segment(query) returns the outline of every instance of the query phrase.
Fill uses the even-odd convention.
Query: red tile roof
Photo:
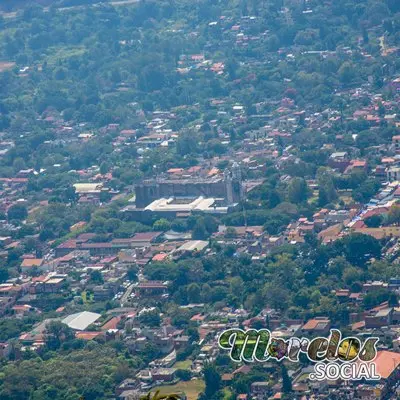
[[[149,241],[153,240],[162,234],[162,232],[139,232],[141,233],[136,233],[132,238],[131,237],[132,241]]]
[[[117,329],[117,326],[120,321],[121,321],[122,317],[121,316],[117,316],[112,318],[104,324],[101,328],[102,331],[105,331],[111,329]]]
[[[311,319],[301,328],[304,330],[312,330],[320,328],[324,328],[326,325],[330,323],[330,320],[326,318],[327,319]]]
[[[78,339],[87,340],[91,340],[96,338],[97,337],[103,333],[101,332],[90,332],[83,331],[75,333],[75,337]]]
[[[386,379],[390,377],[393,372],[399,367],[400,363],[400,353],[389,351],[378,351],[376,358],[372,361],[376,366],[376,373],[380,375],[382,379]]]
[[[168,256],[168,254],[164,253],[159,253],[155,255],[152,259],[152,261],[157,261],[159,262],[165,260]]]

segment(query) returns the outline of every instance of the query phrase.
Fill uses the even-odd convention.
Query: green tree
[[[28,214],[27,208],[25,205],[21,204],[13,204],[8,210],[7,215],[9,220],[23,220],[27,218]]]
[[[283,393],[287,394],[292,392],[292,383],[287,370],[286,366],[282,363],[281,362],[281,367],[282,385],[282,389]]]
[[[339,69],[338,73],[340,81],[344,84],[347,85],[352,83],[356,76],[356,69],[355,67],[352,63],[345,61]]]
[[[59,349],[62,343],[66,341],[74,339],[74,334],[73,330],[66,325],[59,321],[52,321],[47,324],[45,332],[45,342],[47,347],[51,350],[55,350]]]
[[[193,229],[192,234],[192,238],[195,240],[204,240],[208,238],[209,234],[206,228],[206,226],[203,218],[199,218],[196,223]]]
[[[6,281],[9,277],[9,273],[7,269],[8,268],[2,267],[0,267],[0,283],[2,283]]]
[[[289,292],[285,289],[280,287],[274,283],[267,283],[263,289],[263,297],[266,303],[271,307],[278,310],[283,310],[287,309],[290,300],[290,296]]]
[[[203,370],[205,383],[206,387],[205,388],[205,394],[207,398],[211,398],[220,388],[221,383],[221,379],[220,375],[217,371],[216,367],[210,364],[206,364]]]
[[[102,162],[100,166],[100,173],[104,175],[105,174],[109,171],[110,167],[110,165],[106,162]]]
[[[189,381],[191,379],[192,375],[190,371],[189,370],[179,369],[178,369],[176,373],[177,377],[182,380],[185,381]]]
[[[171,226],[170,222],[166,219],[164,218],[162,218],[154,222],[153,226],[153,230],[156,231],[160,231],[164,232],[169,230]]]
[[[139,321],[143,324],[152,327],[156,327],[160,326],[161,320],[159,313],[157,310],[154,310],[150,311],[142,312],[139,317]]]
[[[389,224],[393,224],[398,225],[400,222],[400,206],[398,205],[393,205],[389,210],[388,217],[387,219]]]
[[[354,283],[362,280],[364,275],[361,269],[354,267],[349,267],[344,270],[343,275],[343,280],[350,288],[353,283]]]
[[[333,178],[331,174],[327,168],[322,167],[317,170],[317,180],[319,188],[318,205],[322,207],[329,203],[334,202],[337,198],[337,193],[335,187]]]
[[[367,227],[374,228],[380,227],[383,221],[383,217],[380,215],[374,215],[364,219],[364,221],[367,226]]]
[[[127,276],[130,281],[135,282],[138,280],[138,272],[139,272],[137,267],[135,266],[130,266],[127,272]]]
[[[289,184],[288,189],[288,198],[290,202],[294,204],[298,204],[303,202],[307,200],[308,194],[308,188],[306,182],[303,178],[293,178]]]
[[[200,303],[201,301],[201,291],[200,287],[197,283],[193,283],[187,286],[187,297],[189,302],[194,303]]]
[[[94,270],[90,272],[90,280],[92,283],[101,284],[104,282],[103,277],[100,271],[96,270]]]
[[[345,256],[348,261],[352,264],[358,266],[365,266],[366,262],[371,258],[379,259],[381,256],[381,249],[382,247],[378,240],[371,236],[359,233],[355,233],[347,236],[341,240],[338,244],[338,246],[342,247]]]
[[[196,136],[197,135],[192,132],[183,132],[179,137],[176,144],[176,149],[178,154],[182,156],[189,155],[187,154],[195,153],[197,150],[197,145]]]

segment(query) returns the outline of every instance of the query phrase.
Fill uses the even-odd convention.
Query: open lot
[[[174,385],[166,385],[155,388],[153,391],[160,390],[160,394],[174,393],[185,392],[187,396],[188,400],[196,400],[199,394],[204,390],[205,386],[204,381],[199,379],[189,381],[185,382],[179,382]]]

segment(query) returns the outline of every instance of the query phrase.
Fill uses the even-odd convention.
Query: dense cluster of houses
[[[180,307],[192,313],[190,321],[196,326],[199,338],[194,340],[162,314],[159,327],[144,323],[143,315],[155,311],[145,303],[169,299],[171,282],[146,279],[143,272],[145,267],[216,253],[211,243],[234,246],[236,255],[249,254],[253,262],[262,262],[272,250],[285,244],[295,246],[305,242],[308,235],[314,235],[326,245],[354,231],[387,240],[383,255],[396,264],[400,261],[400,225],[391,223],[369,226],[370,217],[379,216],[384,220],[400,200],[400,135],[394,135],[386,144],[372,145],[361,152],[357,145],[357,134],[349,140],[344,134],[338,134],[321,146],[329,155],[326,165],[332,175],[347,177],[360,172],[381,181],[381,188],[366,204],[356,203],[345,189],[338,194],[348,200],[337,207],[321,208],[311,217],[295,218],[280,233],[270,234],[261,226],[247,224],[231,226],[221,224],[208,240],[193,240],[191,232],[145,230],[126,237],[99,241],[96,234],[87,230],[87,222],[79,221],[70,227],[70,235],[59,243],[46,243],[37,255],[23,250],[17,276],[0,283],[0,315],[5,319],[44,314],[46,300],[55,295],[65,296],[63,302],[54,311],[57,317],[44,319],[18,337],[20,348],[9,342],[0,343],[0,358],[26,349],[39,350],[45,343],[46,326],[53,320],[61,321],[70,327],[79,340],[103,342],[122,339],[132,354],[143,354],[151,343],[162,354],[117,387],[116,397],[128,400],[162,384],[173,384],[179,381],[179,358],[194,342],[200,348],[187,367],[194,379],[201,379],[203,366],[219,356],[218,336],[225,328],[266,326],[275,337],[307,336],[312,337],[328,335],[333,325],[328,317],[320,316],[307,321],[283,318],[278,311],[268,308],[251,318],[248,310],[225,307],[217,312],[202,304],[190,304]],[[249,115],[246,106],[229,97],[210,98],[206,105],[183,106],[168,110],[144,111],[138,103],[128,104],[137,122],[133,127],[112,123],[97,130],[89,128],[88,124],[65,121],[59,112],[47,108],[39,121],[54,131],[54,137],[49,144],[85,144],[100,135],[111,134],[113,151],[116,155],[126,148],[135,149],[138,169],[153,150],[168,150],[175,147],[183,131],[175,128],[175,123],[187,110],[206,111],[216,117],[207,122],[223,150],[221,155],[206,159],[199,156],[197,164],[190,167],[172,166],[165,171],[158,165],[153,165],[153,181],[133,181],[121,190],[112,189],[113,170],[101,174],[99,166],[67,171],[76,177],[74,188],[78,204],[103,207],[120,198],[129,200],[120,211],[126,216],[145,223],[156,218],[186,219],[194,215],[212,215],[217,217],[242,210],[240,206],[264,181],[268,164],[280,171],[280,181],[287,184],[293,178],[284,170],[289,165],[297,165],[301,161],[294,143],[295,135],[301,127],[324,133],[343,122],[342,110],[329,108],[316,112],[310,106],[299,107],[290,92],[278,100],[266,100],[253,105],[256,112]],[[357,399],[386,398],[388,392],[396,390],[400,372],[400,306],[386,302],[363,312],[351,313],[348,328],[354,335],[379,337],[381,344],[376,361],[381,380],[373,384],[356,382],[331,381],[313,382],[307,379],[311,369],[301,367],[289,369],[294,393],[301,399],[323,399],[338,398]],[[7,212],[17,204],[26,206],[31,213],[48,205],[47,201],[33,202],[27,189],[30,178],[62,170],[67,164],[55,164],[47,169],[22,168],[12,176],[0,177],[0,213],[5,215],[0,221],[0,229],[10,234],[0,237],[0,259],[5,261],[14,250],[23,248],[17,232],[22,228],[6,218]],[[396,112],[400,98],[400,78],[394,78],[387,84],[395,93],[394,100],[386,100],[381,94],[374,94],[370,84],[336,93],[337,97],[344,97],[354,111],[345,122],[362,123],[373,133],[383,127],[400,128],[400,118]],[[218,20],[207,23],[211,36],[216,28],[222,32],[222,39],[242,50],[254,42],[264,45],[271,35],[269,31],[255,33],[253,29],[258,17],[244,16],[238,20],[222,15]],[[211,58],[206,47],[202,53],[180,55],[175,70],[180,74],[194,74],[200,71],[210,71],[219,76],[227,74],[227,60]],[[265,381],[252,382],[250,392],[239,394],[237,400],[282,399],[282,383],[275,364],[265,363]],[[340,288],[333,293],[343,303],[356,306],[370,293],[377,291],[400,292],[400,277],[394,276],[387,281],[366,282],[358,292]],[[238,365],[234,371],[222,375],[222,382],[227,388],[238,376],[251,374],[253,365]],[[115,302],[120,306],[101,313],[73,310],[84,304]],[[233,146],[232,135],[222,128],[227,122],[236,129],[248,126],[239,145]],[[16,144],[1,135],[0,140],[0,157],[4,157]],[[289,64],[298,54],[281,50],[273,54]],[[316,51],[300,53],[325,58],[336,52]],[[242,68],[262,67],[263,62],[245,60]],[[314,197],[318,192],[318,182],[310,179],[307,183]],[[284,7],[281,12],[290,24],[290,11]],[[128,277],[131,270],[137,271],[137,281]],[[353,49],[339,48],[346,54],[351,56]],[[360,105],[365,97],[371,100],[367,106]],[[189,127],[195,132],[201,129],[201,124]],[[246,79],[249,83],[256,77],[250,73]],[[306,8],[304,14],[312,14],[313,10]],[[28,68],[20,73],[30,73]]]

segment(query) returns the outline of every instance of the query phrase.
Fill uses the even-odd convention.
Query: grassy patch
[[[153,391],[160,390],[160,394],[167,394],[183,392],[186,394],[188,400],[197,400],[199,394],[204,391],[205,385],[203,380],[198,379],[194,379],[186,382],[182,381],[174,385],[166,385],[154,388]]]
[[[180,361],[179,361],[174,364],[174,368],[185,370],[190,370],[190,369],[192,362],[190,359],[186,359],[188,360]]]
[[[229,400],[231,398],[232,394],[232,392],[228,389],[230,388],[224,388],[223,391],[224,396],[223,400]]]
[[[94,297],[93,293],[89,293],[85,291],[84,290],[81,294],[82,299],[85,304],[88,303],[92,303],[94,298]]]
[[[67,59],[71,57],[83,55],[86,51],[86,48],[83,46],[77,46],[73,47],[50,48],[46,51],[50,54],[46,57],[46,60],[49,65],[53,65],[57,63],[59,59],[60,60],[64,60]]]

